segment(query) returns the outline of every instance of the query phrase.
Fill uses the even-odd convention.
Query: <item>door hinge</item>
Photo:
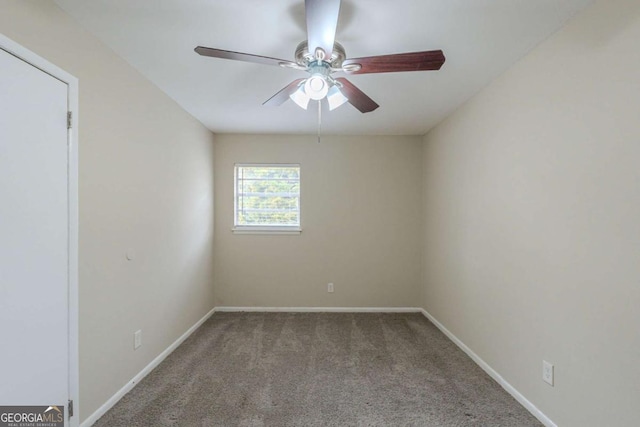
[[[67,114],[67,128],[70,129],[72,128],[72,117],[73,119],[72,113],[70,110]]]
[[[73,417],[74,413],[73,402],[73,400],[69,400],[68,403],[68,414],[69,418]]]

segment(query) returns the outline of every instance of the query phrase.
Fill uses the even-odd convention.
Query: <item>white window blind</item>
[[[235,213],[234,230],[276,230],[299,229],[300,225],[300,166],[296,164],[235,164]]]

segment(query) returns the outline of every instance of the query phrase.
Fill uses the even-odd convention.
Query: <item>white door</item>
[[[69,394],[69,210],[67,131],[68,85],[1,49],[0,50],[0,405],[60,405],[66,407]]]

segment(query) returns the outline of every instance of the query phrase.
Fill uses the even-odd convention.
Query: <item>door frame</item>
[[[78,79],[55,65],[0,33],[0,48],[68,85],[68,110],[71,114],[71,126],[67,133],[67,147],[68,173],[67,177],[68,199],[68,305],[69,381],[69,399],[73,401],[74,416],[68,419],[68,426],[75,427],[79,425],[79,373],[78,286],[78,146]]]

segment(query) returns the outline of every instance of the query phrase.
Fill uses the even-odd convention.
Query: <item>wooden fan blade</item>
[[[294,68],[299,66],[298,65],[290,61],[274,58],[257,55],[224,50],[200,46],[199,46],[194,49],[196,53],[197,53],[203,56],[225,59],[256,63],[268,65],[276,65],[274,66],[282,65]]]
[[[297,79],[282,89],[262,104],[268,106],[279,106],[289,99],[289,96],[297,90],[301,82],[306,79]]]
[[[339,89],[353,106],[363,113],[365,113],[373,111],[379,107],[379,105],[349,81],[345,78],[337,78],[336,80],[343,86]]]
[[[305,5],[307,32],[308,50],[313,56],[317,48],[322,48],[325,53],[325,58],[330,58],[333,51],[341,0],[305,0]]]
[[[343,63],[343,67],[358,64],[362,67],[355,71],[349,71],[348,68],[344,70],[350,74],[358,74],[415,71],[440,70],[445,61],[445,56],[441,50],[428,51],[396,54],[368,57],[347,59]]]

